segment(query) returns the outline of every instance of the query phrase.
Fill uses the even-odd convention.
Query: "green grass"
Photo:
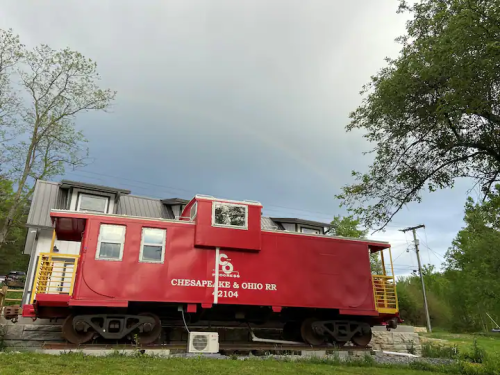
[[[381,375],[415,375],[423,372],[402,367],[380,367],[382,368],[351,365],[342,365],[327,363],[322,363],[318,360],[296,362],[269,360],[246,360],[188,359],[176,358],[168,359],[145,357],[128,357],[120,356],[94,357],[75,354],[57,356],[38,354],[23,353],[19,354],[6,354],[0,355],[0,375],[11,375],[36,374],[38,375],[51,374],[71,375],[76,374],[108,375],[165,374],[173,375],[210,374],[218,375],[225,374],[251,375],[270,374],[276,375],[295,374],[309,374],[320,375],[324,374]],[[430,375],[437,373],[425,371]]]
[[[23,295],[23,289],[19,287],[9,287],[9,289],[16,289],[20,291],[14,291],[16,292],[10,291],[8,292],[6,298],[13,299],[22,299]],[[21,301],[5,301],[3,306],[20,305]],[[5,285],[2,283],[0,283],[0,288]]]
[[[424,338],[423,343],[426,338],[446,340],[448,345],[456,345],[461,353],[469,350],[473,347],[474,338],[476,338],[478,346],[485,350],[487,354],[495,356],[500,356],[500,333],[474,334],[455,334],[443,332],[438,332],[434,333],[419,333],[420,337]]]

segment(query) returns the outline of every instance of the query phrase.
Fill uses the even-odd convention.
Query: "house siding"
[[[52,226],[50,215],[50,210],[53,209],[58,208],[58,203],[64,200],[63,195],[59,196],[60,189],[58,183],[38,180],[36,183],[31,206],[28,216],[27,223],[27,227],[38,227],[47,228]]]
[[[154,199],[130,195],[121,196],[117,205],[116,214],[134,216],[154,218],[175,219],[174,215],[171,209],[163,204],[160,199]]]

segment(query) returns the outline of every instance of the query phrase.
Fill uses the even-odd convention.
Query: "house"
[[[160,199],[133,195],[130,190],[67,180],[56,182],[37,180],[27,220],[28,231],[24,251],[30,258],[22,304],[30,303],[35,270],[40,253],[51,252],[53,231],[50,213],[51,209],[74,211],[86,211],[140,217],[170,219],[174,220],[179,219],[184,207],[188,204],[188,200],[177,198]],[[261,227],[265,230],[276,230],[314,234],[325,234],[329,224],[295,218],[272,218],[262,216],[261,221]],[[55,239],[52,251],[64,254],[79,254],[80,246],[78,242],[63,241]]]

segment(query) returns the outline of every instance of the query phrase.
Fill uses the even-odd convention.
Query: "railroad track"
[[[325,346],[327,345],[318,346],[283,344],[256,343],[246,342],[221,342],[219,345],[220,352],[280,352],[285,351],[289,352],[312,351],[324,350],[333,352],[338,351],[369,352],[373,349],[369,348],[349,346],[343,347]],[[150,345],[139,347],[133,345],[119,344],[86,344],[78,345],[63,343],[52,343],[43,345],[41,349],[62,350],[132,350],[136,349],[143,350],[159,349],[175,351],[185,351],[187,347],[187,342],[173,342],[169,344],[159,345]]]

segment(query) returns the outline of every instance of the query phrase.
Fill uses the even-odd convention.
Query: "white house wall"
[[[293,232],[297,231],[295,229],[295,224],[287,223],[281,223],[281,224],[287,232],[288,231]]]
[[[51,251],[50,247],[51,247],[53,233],[52,229],[41,229],[39,231],[37,240],[35,241],[34,250],[31,256],[23,297],[23,303],[29,303],[34,280],[36,273],[35,269],[37,264],[38,258],[41,253],[47,253]],[[79,255],[81,242],[55,240],[55,245],[58,250],[58,254],[66,254]]]

